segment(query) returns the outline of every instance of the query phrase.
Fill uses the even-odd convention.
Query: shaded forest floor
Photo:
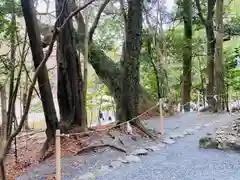
[[[39,161],[39,157],[40,151],[46,138],[44,131],[36,131],[32,130],[27,132],[22,132],[17,136],[16,143],[16,149],[13,141],[12,147],[8,155],[6,163],[7,179],[10,180],[15,180],[19,176],[26,172],[30,169],[42,163]],[[76,155],[81,153],[85,148],[90,146],[94,144],[105,144],[104,139],[108,145],[112,144],[112,141],[116,141],[115,136],[121,137],[127,134],[124,129],[124,128],[120,130],[107,132],[103,129],[108,129],[114,126],[114,124],[110,124],[108,125],[93,127],[95,132],[87,134],[84,136],[74,135],[61,137],[61,157],[68,157]],[[49,160],[53,160],[55,157],[55,151],[54,147],[51,147],[46,154],[43,161]],[[142,120],[150,119],[152,117],[156,115],[156,113],[149,113],[139,118]],[[134,129],[132,137],[134,138],[139,137],[139,138],[143,135],[138,130]],[[86,152],[90,150],[94,152],[96,148],[90,148],[92,149],[86,150]],[[51,174],[48,179],[54,179]],[[114,145],[112,148],[116,147]]]

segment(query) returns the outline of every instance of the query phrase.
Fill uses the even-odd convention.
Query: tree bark
[[[1,113],[2,117],[1,117],[2,119],[1,132],[0,136],[6,136],[6,132],[7,118],[7,101],[6,92],[5,85],[4,85],[0,87],[1,101]],[[6,137],[3,138],[6,140]]]
[[[216,109],[218,112],[222,112],[224,109],[224,102],[225,98],[224,94],[225,94],[224,78],[223,59],[223,0],[217,0],[216,3],[216,22],[217,30],[216,35],[215,54],[215,77],[217,101],[216,104]]]
[[[185,111],[190,111],[190,103],[189,103],[191,100],[191,92],[192,80],[191,76],[192,64],[192,0],[183,0],[183,10],[184,28],[184,32],[185,46],[183,52],[183,86],[182,100],[182,104],[184,108]]]
[[[70,19],[59,34],[57,41],[57,57],[58,79],[58,98],[60,113],[61,120],[64,124],[69,125],[77,125],[85,129],[87,125],[87,121],[86,114],[84,114],[84,110],[83,87],[83,81],[81,69],[80,61],[77,54],[76,45],[74,34],[73,22]],[[59,19],[56,26],[61,26],[61,25],[71,12],[70,4],[64,0],[56,0],[56,15]],[[61,8],[66,4],[64,8]]]
[[[139,93],[139,57],[141,49],[141,43],[142,21],[142,12],[143,0],[133,0],[128,2],[128,6],[126,34],[126,42],[125,44],[126,48],[123,53],[124,53],[124,59],[122,63],[123,74],[122,79],[123,90],[121,96],[121,114],[120,121],[126,121],[132,119],[138,115]]]
[[[214,81],[215,83],[214,76],[214,63],[215,45],[215,41],[214,28],[213,23],[214,7],[216,3],[216,0],[208,0],[207,3],[207,16],[206,21],[204,17],[203,17],[201,5],[199,0],[195,0],[197,6],[199,17],[205,27],[206,34],[207,40],[207,55],[208,59],[207,64],[207,70],[208,79],[207,90],[207,94],[208,104],[211,110],[214,111],[215,109],[215,99],[213,98],[214,94]]]
[[[44,66],[40,71],[38,75],[38,84],[40,92],[45,118],[45,120],[47,128],[46,130],[47,140],[49,143],[55,136],[55,132],[58,127],[58,121],[55,108],[49,80],[46,66]],[[35,70],[37,68],[43,59],[43,53],[41,40],[40,36],[40,32],[38,26],[36,16],[34,9],[33,2],[34,1],[31,0],[27,1],[22,1],[23,13],[30,43]]]

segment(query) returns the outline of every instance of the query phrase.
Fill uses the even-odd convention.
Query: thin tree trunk
[[[183,52],[183,83],[182,104],[185,111],[190,111],[191,90],[192,82],[191,74],[192,68],[192,0],[183,0],[183,9],[184,29],[184,38],[185,46]]]
[[[16,44],[16,23],[15,6],[15,2],[14,0],[12,1],[12,5],[11,24],[11,33],[10,37],[11,49],[10,57],[11,61],[11,73],[10,77],[9,94],[8,106],[7,117],[7,138],[11,135],[12,131],[13,121],[13,119],[15,115],[15,101],[13,95],[14,91],[14,87],[15,65]]]
[[[7,126],[6,128],[7,122],[7,103],[6,90],[4,85],[0,88],[1,98],[1,111],[2,119],[1,132],[2,138],[3,136],[6,141],[6,134]]]
[[[48,72],[46,66],[44,66],[40,71],[37,78],[38,82],[38,85],[40,92],[45,119],[46,125],[47,127],[46,132],[47,140],[45,144],[46,144],[44,151],[49,148],[48,147],[49,143],[55,138],[55,132],[58,127],[58,121],[51,90],[50,82],[49,81]],[[22,0],[22,7],[27,31],[30,43],[30,45],[32,53],[33,61],[35,69],[37,68],[43,59],[44,54],[43,53],[40,35],[40,33],[37,22],[36,15],[35,10],[34,12],[33,2],[32,0],[26,1]]]

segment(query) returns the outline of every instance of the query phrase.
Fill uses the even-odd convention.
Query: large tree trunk
[[[216,3],[216,25],[217,29],[216,36],[216,40],[215,49],[216,47],[215,54],[215,73],[216,93],[217,96],[216,109],[219,113],[220,112],[224,110],[224,96],[225,92],[224,79],[223,58],[223,0],[217,0]]]
[[[124,59],[122,63],[123,74],[122,82],[123,84],[121,102],[121,116],[119,120],[122,121],[130,120],[138,115],[139,93],[139,57],[141,49],[141,43],[142,21],[142,12],[143,0],[133,0],[128,2],[128,6],[126,34],[126,41],[124,51]]]
[[[77,125],[85,129],[87,125],[87,120],[86,115],[84,112],[83,86],[83,82],[81,68],[79,59],[77,53],[74,32],[73,24],[72,20],[69,20],[60,33],[57,42],[57,54],[58,76],[58,100],[59,104],[61,121],[68,125]],[[62,7],[64,6],[65,0],[56,0],[56,14],[57,18],[60,15],[57,25],[60,26],[69,15],[71,13],[71,9],[68,1],[66,5],[62,12]],[[84,39],[83,44],[84,46]]]
[[[184,0],[183,3],[183,9],[184,29],[184,33],[185,45],[183,53],[183,86],[182,100],[182,104],[184,108],[185,111],[190,111],[190,103],[189,103],[191,99],[191,89],[192,81],[191,77],[192,61],[192,0]]]
[[[208,61],[207,65],[208,73],[208,78],[207,93],[207,97],[209,106],[212,111],[216,110],[215,109],[215,99],[213,98],[214,94],[214,62],[215,44],[215,38],[213,26],[213,16],[214,12],[213,11],[216,1],[217,0],[208,0],[208,9],[207,18],[205,26],[207,38],[207,51]]]
[[[195,0],[197,7],[200,20],[201,18],[202,23],[205,27],[206,34],[207,40],[207,54],[208,58],[207,67],[208,82],[207,87],[207,96],[208,104],[210,108],[211,111],[215,110],[215,99],[213,98],[214,94],[214,63],[215,43],[215,38],[213,24],[213,18],[214,12],[213,10],[216,3],[216,0],[208,0],[207,3],[207,16],[206,20],[203,16],[200,2],[199,0]]]
[[[44,66],[40,71],[38,75],[38,84],[40,92],[45,118],[46,126],[47,126],[46,133],[47,137],[46,146],[55,136],[55,132],[58,127],[58,121],[52,95],[51,88],[48,76],[48,72],[46,66]],[[35,68],[37,68],[43,59],[43,53],[41,41],[40,36],[40,32],[37,23],[37,21],[32,0],[30,0],[27,4],[27,1],[22,1],[24,20],[25,18],[26,28],[27,30],[31,48],[34,65]]]

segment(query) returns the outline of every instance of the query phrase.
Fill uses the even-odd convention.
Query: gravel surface
[[[97,177],[97,180],[146,180],[221,180],[238,180],[240,176],[240,155],[235,153],[226,152],[218,150],[207,150],[198,148],[198,140],[208,132],[212,132],[215,127],[228,122],[234,118],[225,113],[214,118],[207,117],[203,118],[199,123],[206,122],[204,119],[220,120],[219,121],[205,126],[202,130],[198,130],[192,135],[187,136],[176,143],[171,145],[167,145],[164,149],[154,152],[148,156],[141,157],[142,162],[128,164],[123,167],[114,170],[101,177]],[[168,127],[167,134],[170,133],[169,129],[173,129],[179,122],[181,127],[177,128],[179,132],[184,129],[195,124],[196,126],[196,115],[192,114],[186,114],[177,120],[177,124],[175,121],[166,121],[166,127]]]
[[[165,125],[165,142],[169,142],[169,137],[177,137],[171,145],[162,146],[161,143],[159,147],[155,147],[151,149],[159,149],[149,153],[145,156],[128,156],[130,163],[125,164],[116,160],[125,155],[115,151],[105,151],[101,153],[90,153],[80,157],[62,158],[63,175],[62,179],[67,180],[95,179],[102,180],[132,180],[136,179],[159,180],[171,180],[175,179],[182,180],[238,180],[240,176],[240,168],[237,166],[240,165],[240,156],[237,154],[215,150],[208,150],[198,149],[198,140],[207,133],[213,131],[215,127],[229,122],[237,117],[226,114],[215,115],[208,113],[201,113],[201,117],[195,113],[186,113],[174,117],[166,118]],[[32,169],[27,173],[22,176],[17,178],[17,180],[42,180],[46,178],[47,174],[55,173],[55,166],[54,161],[46,161],[46,162]],[[159,118],[153,118],[153,120],[144,121],[144,125],[157,131],[160,129]],[[139,140],[143,147],[151,147],[152,144],[144,145],[146,142]],[[114,164],[114,167],[109,167],[110,164]],[[181,137],[183,135],[186,137]]]

